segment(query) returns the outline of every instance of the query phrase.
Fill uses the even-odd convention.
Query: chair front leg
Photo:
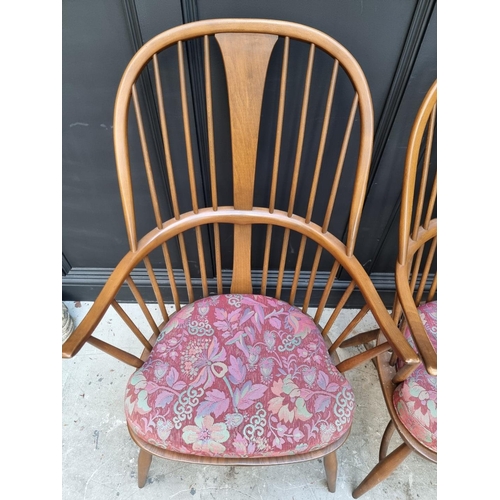
[[[337,469],[338,464],[337,463],[337,459],[335,450],[327,455],[324,456],[324,466],[327,480],[328,488],[330,492],[334,493],[336,489]]]
[[[146,482],[148,473],[152,459],[152,454],[141,448],[139,453],[138,462],[138,484],[139,488],[143,488]]]

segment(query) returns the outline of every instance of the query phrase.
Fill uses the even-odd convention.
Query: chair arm
[[[396,284],[398,297],[400,302],[409,328],[419,354],[426,369],[430,375],[437,376],[437,354],[431,342],[423,324],[413,298],[409,285],[405,267],[398,264],[396,268]]]
[[[76,355],[89,339],[103,317],[114,300],[124,282],[136,263],[131,258],[131,252],[129,252],[122,260],[112,273],[90,309],[79,325],[62,345],[62,358],[70,358]]]

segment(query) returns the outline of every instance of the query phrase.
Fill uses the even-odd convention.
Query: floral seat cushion
[[[144,365],[132,375],[127,385],[125,402],[127,422],[134,433],[144,440],[164,449],[192,455],[235,457],[252,457],[275,456],[303,453],[322,448],[336,441],[349,430],[353,418],[354,398],[349,382],[332,364],[320,331],[311,318],[283,301],[259,295],[214,295],[185,306],[171,317]]]
[[[403,424],[416,439],[431,450],[437,451],[437,378],[428,374],[423,364],[420,364],[410,376],[395,389],[393,396],[393,404]],[[419,306],[418,311],[430,340],[437,353],[437,300]],[[403,333],[411,345],[416,348],[408,327]]]

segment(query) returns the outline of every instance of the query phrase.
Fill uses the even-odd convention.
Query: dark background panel
[[[117,0],[105,2],[96,1],[80,2],[67,0],[63,2],[62,115],[62,160],[63,164],[62,195],[63,256],[72,268],[104,268],[116,265],[128,248],[117,181],[112,132],[113,109],[117,88],[125,67],[142,42],[136,19],[134,2]],[[135,115],[131,113],[130,153],[132,162],[141,166],[133,170],[138,231],[139,236],[150,229],[153,216],[144,170],[144,163],[135,126]],[[179,2],[163,2],[169,13],[168,19],[169,27],[182,23]],[[138,82],[145,127],[150,131],[144,82]],[[148,144],[155,173],[159,175],[159,162],[154,144]]]
[[[356,256],[370,273],[393,272],[396,260],[401,188],[408,140],[415,116],[426,93],[436,78],[437,57],[436,50],[436,12],[434,11],[427,29],[393,125],[377,171],[369,190],[360,227],[359,240],[356,250]]]
[[[147,40],[166,29],[189,21],[222,17],[254,17],[289,20],[309,25],[326,32],[342,43],[356,58],[365,72],[372,93],[375,116],[374,156],[366,205],[355,254],[365,266],[385,300],[394,291],[395,221],[398,217],[400,185],[405,149],[410,127],[423,95],[436,76],[436,0],[357,2],[343,0],[287,1],[274,0],[245,2],[217,0],[110,0],[106,2],[63,0],[63,72],[62,157],[63,161],[62,204],[63,300],[94,300],[106,277],[128,248],[116,176],[112,137],[112,116],[116,90],[124,68],[136,50]],[[197,184],[206,200],[210,199],[204,107],[202,56],[199,45],[190,43],[186,48],[186,65]],[[157,117],[156,100],[150,74],[138,85],[146,126],[152,134],[150,149],[155,177],[164,180],[162,143],[154,124]],[[217,159],[221,166],[219,202],[226,203],[232,200],[232,181],[226,173],[231,163],[228,112],[223,105],[216,109]],[[143,171],[142,153],[136,136],[131,134],[131,152],[137,184],[135,192],[139,234],[152,226],[152,211]],[[274,147],[272,136],[262,129],[262,149],[259,153],[256,201],[267,196],[268,158]],[[324,89],[313,83],[310,115],[312,130],[310,152],[317,140],[316,114],[324,99]],[[331,228],[339,234],[345,224],[347,193],[334,212]],[[225,90],[220,71],[222,67],[213,43],[212,50],[215,72],[214,88],[217,95],[224,96]],[[181,130],[173,130],[173,155],[179,163],[185,162]],[[271,83],[264,96],[266,114],[275,118],[277,108]],[[171,216],[169,190],[164,181],[160,195],[164,219]],[[293,164],[294,150],[283,150],[281,160],[287,168],[282,177],[286,192],[288,165]],[[281,62],[277,46],[270,65],[270,79],[278,77]],[[177,76],[176,61],[165,56],[165,72]],[[284,132],[291,143],[298,124],[289,119]],[[229,233],[224,240],[223,254],[232,256],[232,238]],[[179,85],[164,88],[166,98],[175,101]],[[214,258],[210,253],[210,235],[205,232],[209,273]],[[276,245],[270,260],[275,269],[279,260],[280,245]],[[300,108],[300,85],[290,87],[297,100],[295,112]],[[293,279],[294,256],[292,251],[286,267]],[[177,249],[172,247],[175,268],[180,268]],[[326,192],[318,192],[318,206],[325,203]],[[306,165],[301,181],[307,182],[310,171]],[[324,156],[335,157],[335,145]],[[171,113],[180,114],[178,102]],[[315,71],[319,75],[328,71],[319,67]],[[180,178],[181,191],[188,184]],[[301,65],[300,56],[291,63]],[[299,195],[298,206],[306,203]],[[258,254],[264,248],[257,243]],[[277,203],[286,204],[284,197]]]
[[[117,185],[112,137],[113,106],[117,87],[124,69],[134,51],[130,38],[122,2],[118,0],[105,2],[91,0],[86,2],[72,1],[63,2],[62,19],[62,237],[64,253],[71,266],[109,267],[117,263],[116,256],[127,250],[127,240],[123,224],[117,225],[116,219],[122,212]]]

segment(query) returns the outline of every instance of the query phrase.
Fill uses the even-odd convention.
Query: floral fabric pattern
[[[337,440],[349,430],[353,418],[354,398],[349,382],[333,365],[320,332],[313,320],[298,309],[282,301],[259,295],[244,294],[212,296],[187,305],[173,315],[161,334],[147,361],[131,376],[126,389],[125,407],[128,424],[140,438],[159,447],[181,453],[207,456],[248,457],[276,456],[303,453],[322,448]]]
[[[437,378],[428,374],[422,363],[409,377],[396,388],[393,395],[393,404],[403,424],[416,439],[431,450],[437,451]],[[431,342],[437,353],[437,301],[422,304],[418,309],[420,317]],[[408,327],[404,333],[411,346],[417,350]]]

